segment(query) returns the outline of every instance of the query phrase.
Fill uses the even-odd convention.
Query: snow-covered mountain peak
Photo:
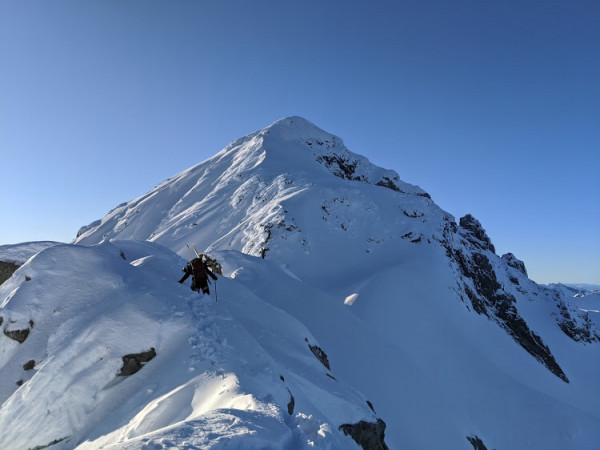
[[[407,229],[400,236],[392,223],[379,229],[380,222],[399,221],[395,211],[405,211],[401,219],[422,217],[427,209],[438,215],[443,215],[422,189],[402,181],[396,172],[378,167],[362,156],[348,150],[341,139],[322,130],[305,119],[296,116],[282,119],[265,128],[234,141],[213,157],[165,181],[142,197],[120,205],[101,220],[81,228],[76,243],[93,244],[108,239],[147,239],[173,247],[182,257],[187,254],[187,243],[194,243],[203,250],[234,249],[257,256],[267,252],[285,254],[291,246],[300,248],[305,255],[319,255],[320,251],[329,252],[333,246],[340,247],[348,236],[363,242],[360,252],[370,252],[374,243],[390,243],[405,235],[405,239],[419,239],[420,234]],[[402,203],[409,209],[387,211],[389,198]]]
[[[600,440],[597,354],[600,337],[598,294],[577,298],[560,287],[541,287],[528,278],[524,263],[510,253],[498,257],[483,224],[469,214],[457,221],[435,204],[426,192],[347,149],[341,140],[299,117],[289,117],[236,140],[214,156],[166,180],[140,197],[119,205],[102,218],[81,229],[74,245],[54,246],[30,258],[28,244],[4,267],[10,278],[0,286],[0,398],[7,399],[0,409],[1,448],[151,448],[219,448],[336,449],[435,448],[495,448],[596,449]],[[193,257],[192,244],[220,262],[223,273],[205,298],[178,282],[184,262]],[[0,261],[14,249],[0,248]]]
[[[341,139],[325,131],[306,119],[299,116],[290,116],[276,121],[259,132],[261,134],[270,134],[284,141],[298,141],[315,139],[319,139],[323,141],[331,141],[336,140],[343,145]]]
[[[292,116],[277,121],[260,132],[259,136],[264,136],[264,147],[268,150],[272,150],[274,155],[285,158],[286,164],[297,169],[304,168],[302,164],[298,165],[299,161],[288,153],[295,151],[308,157],[308,163],[315,162],[328,169],[333,175],[343,179],[377,185],[401,192],[417,193],[421,195],[427,195],[424,191],[401,181],[397,173],[393,170],[384,169],[373,164],[365,157],[347,149],[342,139],[321,129],[302,117]],[[317,170],[316,166],[308,170]]]

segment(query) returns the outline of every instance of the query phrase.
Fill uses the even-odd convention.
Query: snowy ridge
[[[59,242],[49,241],[36,241],[34,242],[28,242],[12,245],[0,245],[0,262],[13,263],[17,265],[22,265],[30,258],[44,249],[60,244]]]
[[[595,449],[600,439],[600,363],[597,357],[600,329],[594,295],[583,304],[560,289],[537,285],[527,277],[526,265],[513,254],[498,256],[482,224],[469,214],[458,221],[437,206],[425,191],[400,180],[396,172],[380,168],[347,149],[341,140],[299,117],[289,117],[235,141],[213,157],[169,179],[138,198],[120,205],[103,218],[81,229],[75,242],[80,245],[49,248],[28,262],[0,287],[5,336],[0,335],[1,389],[6,401],[0,410],[0,424],[23,424],[0,444],[44,445],[62,438],[55,448],[130,448],[182,446],[225,448],[358,448],[410,448]],[[215,293],[205,299],[176,282],[189,255],[188,242],[217,259],[224,268]],[[153,350],[157,355],[137,372],[121,380],[118,375],[123,356]],[[46,419],[32,391],[65,399],[62,411]],[[39,423],[55,431],[41,434],[47,442],[29,442],[28,426]],[[127,328],[130,320],[144,324],[135,336],[118,332],[106,337],[98,330]],[[72,358],[83,364],[63,375],[53,361]],[[58,394],[48,387],[55,376],[63,380]],[[55,315],[66,298],[66,322]],[[33,369],[23,368],[32,359]]]
[[[21,344],[2,336],[1,389],[2,400],[8,399],[0,410],[1,427],[0,448],[26,448],[58,441],[55,448],[96,448],[118,444],[118,448],[136,448],[149,439],[167,443],[171,438],[184,445],[215,447],[237,445],[241,448],[308,448],[313,441],[323,448],[351,447],[354,443],[337,429],[341,424],[375,419],[363,397],[332,378],[310,351],[304,339],[316,344],[315,338],[295,319],[263,302],[228,278],[219,279],[220,294],[234,303],[215,303],[213,298],[198,298],[197,294],[176,283],[183,260],[167,250],[151,244],[128,241],[91,247],[61,246],[47,250],[19,269],[13,278],[0,288],[4,301],[2,316],[11,329],[30,329],[30,336]],[[118,377],[122,356],[155,348],[156,356],[131,378]],[[25,371],[21,366],[24,360],[34,361],[34,367]],[[56,263],[67,261],[72,265],[56,270]],[[334,384],[337,395],[328,394]],[[293,394],[295,406],[288,406]],[[18,390],[16,379],[24,384]]]

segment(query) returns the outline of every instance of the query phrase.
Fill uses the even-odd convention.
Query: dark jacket
[[[183,283],[192,274],[192,282],[191,289],[197,291],[201,290],[205,293],[210,293],[208,286],[208,277],[210,276],[213,280],[217,280],[216,276],[207,266],[202,260],[201,258],[194,258],[182,269],[185,273],[178,283]]]

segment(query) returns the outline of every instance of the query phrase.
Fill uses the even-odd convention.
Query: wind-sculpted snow
[[[361,421],[377,421],[362,395],[329,377],[306,345],[304,339],[316,340],[307,329],[287,314],[268,305],[234,281],[221,277],[218,282],[220,301],[202,296],[177,283],[184,260],[168,250],[151,243],[123,241],[91,247],[66,245],[50,248],[29,261],[0,290],[3,305],[0,313],[6,324],[34,322],[26,341],[18,343],[5,336],[0,337],[0,393],[3,404],[0,410],[0,449],[21,449],[53,444],[53,448],[137,448],[145,442],[217,448],[308,448],[313,443],[322,448],[351,448],[353,444],[337,427]],[[149,353],[153,356],[127,378],[122,370],[124,356]],[[290,392],[295,397],[295,410],[289,413]],[[32,368],[21,367],[25,361],[34,361]]]
[[[540,286],[527,278],[525,263],[510,253],[499,257],[482,224],[469,214],[458,221],[437,206],[425,191],[402,181],[396,172],[380,168],[345,147],[342,140],[295,116],[236,140],[213,157],[173,177],[80,230],[76,242],[87,246],[56,246],[37,255],[0,287],[2,330],[26,336],[22,344],[5,333],[0,335],[0,389],[6,401],[0,410],[0,445],[28,448],[53,443],[54,448],[307,448],[344,449],[365,446],[400,448],[596,449],[600,440],[599,308],[594,297],[573,297],[566,289]],[[209,297],[202,297],[176,282],[192,252],[187,243],[219,260],[224,271]],[[119,376],[126,361],[137,355],[154,356],[135,365],[131,376]]]
[[[26,262],[29,258],[45,249],[59,244],[58,242],[48,241],[40,241],[36,242],[28,242],[10,245],[0,245],[0,284],[7,280],[18,268],[18,267]]]

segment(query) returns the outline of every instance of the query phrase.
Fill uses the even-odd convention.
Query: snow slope
[[[353,448],[354,442],[337,429],[341,424],[375,419],[362,395],[327,375],[328,371],[312,354],[304,339],[316,345],[316,340],[304,326],[284,312],[260,300],[233,279],[219,278],[218,293],[226,302],[204,297],[177,283],[184,260],[156,244],[128,241],[90,247],[63,245],[42,252],[18,270],[14,277],[0,288],[3,318],[8,329],[31,330],[22,344],[1,335],[0,394],[5,402],[0,410],[0,449],[29,448],[58,441],[55,448],[137,448],[151,439],[158,449],[176,441],[178,448],[210,446],[216,448],[310,448],[312,443],[321,448]],[[132,376],[118,377],[124,355],[146,351],[153,348],[157,355]],[[34,369],[25,370],[22,366],[28,361],[35,361]],[[292,394],[295,400],[293,412],[288,409]]]
[[[356,445],[339,426],[364,422],[385,424],[385,441],[390,448],[440,449],[498,448],[595,449],[600,441],[599,328],[594,308],[578,307],[561,291],[529,281],[524,263],[511,254],[498,256],[482,225],[470,215],[457,221],[435,204],[426,192],[401,180],[396,172],[379,168],[346,148],[341,140],[299,117],[289,117],[237,140],[213,157],[173,177],[80,230],[73,246],[53,247],[33,258],[0,288],[1,315],[25,328],[33,320],[28,339],[21,345],[0,335],[3,405],[0,411],[0,424],[16,428],[0,445],[40,445],[69,436],[55,446],[88,448],[199,447],[253,448],[351,448]],[[189,254],[188,242],[219,260],[225,273],[218,281],[218,303],[175,283]],[[157,356],[126,380],[117,378],[122,355],[156,349]],[[65,399],[59,414],[37,408],[51,397]],[[80,360],[80,365],[62,375],[57,360]],[[326,353],[328,370],[309,349],[312,344]],[[53,430],[34,442],[28,440],[44,427]],[[29,359],[39,360],[32,372],[22,368]],[[64,302],[68,311],[60,318],[53,312]],[[58,393],[47,388],[58,378]],[[129,334],[128,323],[142,324]],[[20,377],[25,381],[19,389],[13,381]],[[287,413],[293,395],[294,413]],[[47,272],[57,277],[46,283]],[[116,330],[105,336],[100,329]]]
[[[30,258],[41,251],[47,248],[60,244],[59,242],[51,241],[35,241],[33,242],[27,242],[18,244],[0,245],[0,262],[4,262],[13,263],[17,265],[22,265]]]
[[[58,242],[48,241],[40,241],[36,242],[30,242],[8,245],[0,245],[0,284],[7,280],[19,266],[26,262],[30,257],[49,247],[59,244]]]

